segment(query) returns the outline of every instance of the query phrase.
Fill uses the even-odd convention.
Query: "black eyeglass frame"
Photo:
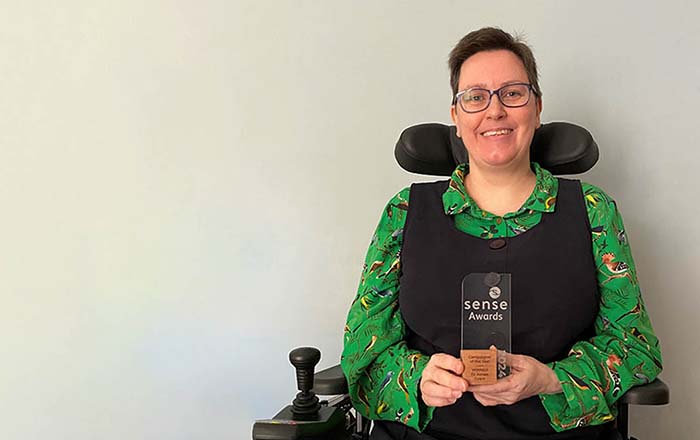
[[[475,87],[459,92],[454,95],[452,105],[457,105],[458,101],[461,109],[467,113],[478,113],[487,109],[490,105],[493,96],[497,95],[498,99],[503,106],[509,108],[517,108],[522,107],[528,104],[532,94],[538,96],[531,83],[509,83],[495,90],[486,89],[479,87]],[[482,90],[488,92],[489,96],[487,103],[483,109],[474,111],[470,111],[465,109],[462,104],[460,98],[466,93],[475,90]],[[500,91],[508,87],[516,86],[519,85],[527,86],[528,90],[528,95],[527,99],[523,104],[515,105],[511,105],[504,103],[502,97],[501,99]]]

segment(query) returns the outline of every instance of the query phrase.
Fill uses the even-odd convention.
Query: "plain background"
[[[425,121],[449,122],[448,51],[469,31],[489,24],[525,34],[538,60],[544,97],[543,121],[569,120],[589,128],[601,148],[600,162],[583,179],[602,187],[615,198],[624,215],[648,309],[661,342],[666,365],[662,376],[672,389],[672,404],[662,408],[632,408],[632,432],[642,439],[695,439],[700,415],[698,256],[700,252],[697,193],[700,15],[697,2],[544,1],[474,2],[267,1],[4,1],[0,18],[0,439],[249,439],[253,419],[272,417],[295,394],[294,375],[286,354],[297,345],[315,345],[323,350],[322,368],[338,362],[346,311],[355,294],[367,245],[384,206],[393,194],[421,177],[403,172],[393,160],[393,146],[402,128]]]

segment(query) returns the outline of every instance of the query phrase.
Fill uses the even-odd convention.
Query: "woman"
[[[654,379],[661,369],[660,349],[641,298],[633,262],[621,218],[614,202],[600,189],[579,181],[558,179],[529,159],[534,130],[539,126],[542,103],[534,57],[527,46],[500,29],[485,28],[467,34],[450,53],[452,96],[451,116],[467,149],[469,165],[459,165],[448,181],[412,185],[390,199],[369,247],[358,293],[349,311],[341,362],[355,407],[364,415],[376,421],[372,439],[597,439],[605,423],[615,419],[614,401],[630,388]],[[467,273],[502,272],[512,273],[512,354],[507,355],[512,374],[493,385],[471,385],[461,377],[464,367],[460,359],[460,283]]]

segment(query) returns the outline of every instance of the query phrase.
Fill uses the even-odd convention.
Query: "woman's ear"
[[[456,127],[456,133],[457,137],[461,138],[461,135],[459,129],[459,125],[457,122],[457,118],[456,105],[452,105],[450,109],[450,114],[453,122]]]
[[[541,97],[537,97],[537,116],[536,114],[537,122],[537,127],[538,129],[541,125],[541,114],[543,106],[542,99]]]

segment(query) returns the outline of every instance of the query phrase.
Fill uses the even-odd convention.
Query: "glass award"
[[[465,366],[463,377],[471,384],[493,384],[510,373],[509,368],[506,364],[505,353],[511,351],[511,273],[472,273],[465,276],[462,282],[461,343],[460,357]]]

